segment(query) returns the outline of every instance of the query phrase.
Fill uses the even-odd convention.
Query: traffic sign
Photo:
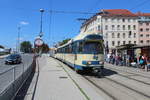
[[[35,45],[38,46],[42,46],[44,42],[43,41],[42,39],[38,38],[35,40]]]

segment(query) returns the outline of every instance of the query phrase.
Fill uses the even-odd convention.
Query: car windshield
[[[83,49],[84,47],[83,52],[86,53],[91,53],[89,54],[94,53],[103,53],[103,47],[101,43],[99,42],[87,42],[86,44],[85,42]]]
[[[13,59],[17,58],[17,55],[11,55],[6,58],[8,59]]]

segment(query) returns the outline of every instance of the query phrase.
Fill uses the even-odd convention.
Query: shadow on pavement
[[[104,68],[102,74],[102,76],[110,76],[115,74],[119,74],[117,72],[106,68]],[[97,76],[97,74],[96,73],[89,71],[85,71],[87,72],[83,72],[82,75],[89,76]]]
[[[32,72],[30,76],[21,88],[14,99],[15,100],[24,100],[25,96],[28,95],[27,92],[31,83],[34,76],[34,72],[33,74]]]

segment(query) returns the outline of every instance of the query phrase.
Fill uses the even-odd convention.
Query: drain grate
[[[63,76],[58,77],[61,79],[67,79],[69,77]]]

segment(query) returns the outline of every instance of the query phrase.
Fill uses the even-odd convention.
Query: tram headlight
[[[89,61],[86,63],[90,65],[91,63],[91,61]]]
[[[99,63],[100,65],[104,65],[104,62],[100,61]]]

